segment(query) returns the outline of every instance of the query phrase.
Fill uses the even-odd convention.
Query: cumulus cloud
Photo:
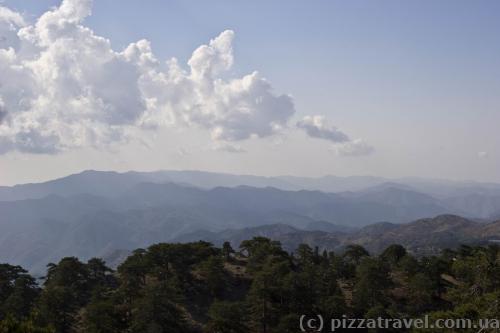
[[[349,137],[344,133],[339,130],[328,122],[324,116],[314,115],[316,116],[306,116],[301,120],[297,122],[297,127],[305,131],[310,137],[323,139],[331,141],[335,143],[349,141]]]
[[[8,44],[18,46],[17,39],[17,33],[20,27],[27,25],[24,19],[20,14],[0,5],[0,48]]]
[[[175,58],[165,62],[157,60],[148,40],[140,40],[119,51],[113,50],[109,40],[97,35],[82,23],[91,14],[92,0],[64,0],[59,7],[46,12],[32,24],[28,24],[21,15],[0,5],[0,142],[0,154],[15,150],[32,153],[53,153],[78,147],[91,146],[99,148],[110,144],[130,140],[137,128],[153,129],[183,126],[207,129],[215,141],[229,142],[273,135],[283,129],[295,112],[292,97],[275,94],[270,83],[256,72],[237,78],[225,78],[234,63],[232,45],[235,32],[228,30],[194,51],[186,66],[181,66]]]
[[[349,157],[357,156],[361,156],[368,155],[374,152],[374,148],[361,139],[356,139],[354,140],[334,145],[332,149],[337,155],[344,156],[351,156]]]

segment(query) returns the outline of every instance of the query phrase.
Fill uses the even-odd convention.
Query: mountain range
[[[500,188],[498,184],[411,179],[390,180],[376,177],[343,177],[328,176],[319,178],[242,176],[193,171],[129,172],[125,173],[86,171],[81,173],[43,183],[17,185],[10,187],[0,187],[0,262],[20,264],[34,271],[43,271],[46,263],[57,260],[63,255],[74,255],[85,259],[93,256],[112,257],[121,251],[127,251],[159,242],[185,241],[202,239],[212,241],[233,240],[236,247],[238,240],[261,234],[280,240],[289,250],[303,241],[325,249],[338,250],[350,242],[362,244],[372,251],[378,251],[391,242],[399,242],[418,252],[430,253],[434,247],[451,246],[460,242],[486,241],[497,236],[498,226],[492,222],[500,213]],[[449,222],[450,226],[435,234],[435,241],[424,231],[434,226],[442,226]],[[440,215],[438,222],[426,219]]]
[[[454,215],[441,215],[436,217],[421,219],[405,224],[395,224],[386,222],[376,223],[351,232],[325,232],[317,230],[303,230],[283,224],[267,225],[263,226],[218,232],[199,231],[183,235],[173,240],[179,242],[192,242],[200,240],[209,241],[219,246],[228,241],[232,244],[240,244],[243,240],[258,236],[265,237],[280,241],[285,249],[293,252],[299,244],[304,243],[323,251],[342,251],[348,244],[357,244],[361,245],[374,254],[378,254],[392,244],[400,244],[406,247],[409,252],[418,255],[435,255],[445,248],[455,248],[463,244],[477,245],[495,243],[500,240],[500,220],[489,223],[480,223]]]

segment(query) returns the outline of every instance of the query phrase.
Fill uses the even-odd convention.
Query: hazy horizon
[[[313,180],[328,177],[334,177],[347,179],[350,178],[375,178],[388,181],[387,182],[406,180],[422,180],[432,182],[446,182],[470,184],[487,184],[500,185],[500,182],[479,181],[471,179],[432,178],[426,177],[412,176],[392,177],[376,176],[367,174],[349,175],[342,175],[328,174],[312,176],[308,176],[288,174],[277,174],[263,175],[247,173],[238,173],[224,172],[215,170],[213,171],[197,169],[161,169],[139,170],[117,170],[95,169],[82,169],[82,170],[43,179],[37,179],[33,181],[29,181],[9,184],[0,184],[0,187],[9,187],[19,185],[34,184],[43,183],[65,178],[71,176],[82,174],[87,172],[128,174],[129,173],[144,173],[167,172],[190,172],[236,176],[242,176],[270,178],[291,177],[309,179]]]

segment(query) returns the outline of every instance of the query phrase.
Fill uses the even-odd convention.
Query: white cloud
[[[314,115],[316,116],[306,116],[301,120],[297,122],[297,127],[305,131],[310,137],[323,139],[331,141],[336,143],[341,142],[345,142],[349,141],[349,138],[346,134],[339,130],[334,126],[328,123],[328,122],[324,116]]]
[[[21,15],[7,8],[0,5],[0,48],[2,48],[9,44],[10,45],[18,46],[18,40],[17,33],[20,28],[26,25],[26,23]]]
[[[226,73],[233,64],[232,41],[235,33],[229,30],[196,49],[184,69],[175,58],[163,63],[156,58],[148,41],[142,40],[131,44],[121,52],[112,49],[109,40],[97,35],[82,23],[91,13],[92,2],[88,0],[64,0],[60,6],[43,14],[34,24],[28,25],[20,14],[0,6],[0,103],[0,154],[15,150],[32,153],[52,153],[79,147],[93,146],[98,148],[131,139],[136,128],[155,129],[176,126],[198,127],[210,131],[213,140],[227,142],[274,135],[285,127],[295,111],[292,99],[287,95],[276,95],[270,84],[256,72],[238,78],[226,79]]]
[[[361,156],[368,155],[374,152],[374,148],[361,139],[356,139],[351,141],[342,143],[335,144],[332,149],[337,155],[344,156]]]
[[[332,149],[337,155],[344,156],[362,156],[371,154],[374,150],[374,148],[361,139],[351,140],[349,136],[328,122],[324,116],[317,115],[313,116],[306,116],[296,124],[298,128],[304,130],[306,134],[313,138],[317,138],[327,140],[334,143]]]

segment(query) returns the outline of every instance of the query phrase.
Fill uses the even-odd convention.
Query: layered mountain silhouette
[[[473,221],[454,215],[441,215],[433,218],[420,219],[406,224],[394,224],[386,222],[373,224],[352,232],[329,232],[306,230],[302,230],[283,224],[261,226],[236,230],[227,230],[220,232],[199,231],[180,236],[174,241],[183,242],[191,242],[199,240],[205,240],[221,246],[226,240],[233,244],[239,244],[243,240],[261,236],[280,241],[285,249],[289,251],[295,250],[299,244],[304,243],[314,247],[318,247],[320,251],[342,251],[344,247],[350,244],[360,244],[374,254],[378,254],[392,244],[400,244],[406,247],[409,252],[418,255],[434,255],[446,248],[455,248],[463,244],[478,245],[486,245],[500,240],[500,220],[492,223],[482,223]]]
[[[317,178],[240,176],[192,171],[161,171],[148,173],[130,172],[126,173],[87,171],[82,173],[43,183],[0,187],[0,262],[20,264],[35,271],[43,271],[46,263],[70,255],[86,258],[95,256],[108,257],[120,257],[120,251],[127,251],[159,242],[184,241],[201,239],[216,242],[231,240],[237,245],[238,240],[261,234],[282,241],[286,248],[292,249],[301,242],[331,250],[338,250],[350,242],[361,244],[376,252],[391,242],[401,243],[418,252],[431,253],[433,247],[449,247],[461,242],[485,241],[497,235],[498,225],[485,223],[500,211],[500,185],[412,179],[392,180],[373,177],[329,177]],[[442,214],[438,219],[424,220]],[[437,230],[430,237],[426,232]],[[449,229],[444,227],[449,220]]]

